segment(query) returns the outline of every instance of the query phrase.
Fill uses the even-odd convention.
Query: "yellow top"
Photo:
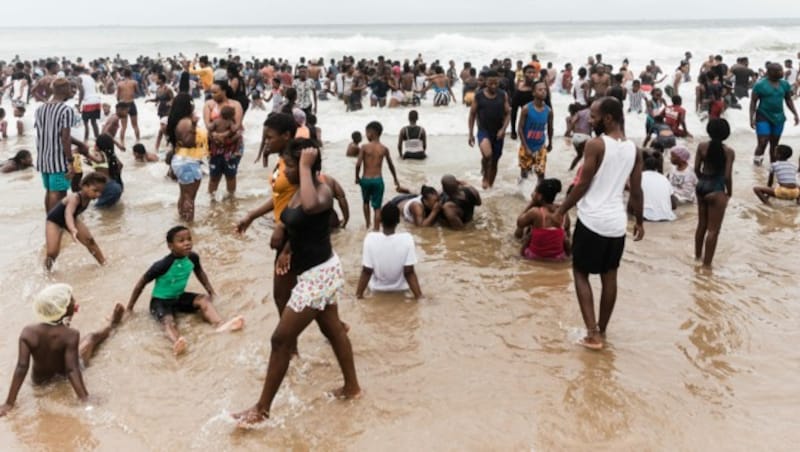
[[[274,217],[276,222],[280,224],[280,215],[292,199],[297,191],[299,187],[291,184],[285,174],[285,164],[284,159],[280,158],[270,181],[272,186],[273,208]]]
[[[194,159],[198,160],[202,160],[208,156],[208,147],[207,130],[200,128],[196,128],[195,141],[195,146],[191,148],[185,147],[176,147],[175,151],[175,155]]]
[[[213,83],[213,74],[214,72],[212,68],[208,66],[198,68],[190,69],[190,74],[194,75],[198,75],[202,86],[203,90],[208,90]]]

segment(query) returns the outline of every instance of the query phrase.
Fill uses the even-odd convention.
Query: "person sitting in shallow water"
[[[20,150],[10,159],[0,165],[0,173],[9,173],[26,169],[33,166],[32,156],[30,152],[26,150]]]
[[[82,369],[88,365],[96,350],[109,336],[112,330],[120,324],[125,309],[119,302],[115,305],[109,325],[98,331],[81,338],[78,330],[68,327],[73,315],[78,312],[78,305],[75,301],[72,292],[72,287],[66,284],[55,284],[45,288],[34,297],[33,308],[40,323],[24,327],[19,338],[19,352],[17,364],[13,374],[11,386],[6,401],[0,408],[0,417],[6,415],[15,405],[18,393],[27,375],[31,358],[33,358],[33,372],[32,379],[35,385],[43,384],[57,376],[63,376],[68,379],[78,397],[83,401],[87,400],[88,393],[83,380]]]
[[[552,215],[560,205],[554,203],[555,198],[562,188],[562,184],[558,179],[548,178],[539,183],[534,192],[530,203],[518,218],[515,237],[525,240],[520,254],[527,259],[549,261],[560,261],[567,260],[571,252],[570,235],[570,220],[568,215],[564,215],[563,219],[559,224],[553,221]]]
[[[769,197],[773,197],[784,200],[795,200],[800,205],[800,188],[798,185],[798,168],[787,160],[791,157],[793,152],[792,148],[786,145],[777,145],[775,152],[777,160],[771,164],[767,186],[757,186],[752,189],[757,196],[765,205],[770,205]],[[778,186],[773,188],[773,183],[777,180]]]

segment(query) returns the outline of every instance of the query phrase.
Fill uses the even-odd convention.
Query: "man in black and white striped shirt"
[[[41,174],[46,193],[45,198],[45,208],[47,213],[60,201],[65,197],[70,186],[70,180],[73,174],[73,158],[71,144],[84,145],[71,137],[70,131],[75,119],[74,109],[66,104],[67,100],[73,97],[73,90],[68,80],[60,77],[52,83],[53,95],[51,100],[40,105],[35,114],[36,143],[37,151],[37,168]]]

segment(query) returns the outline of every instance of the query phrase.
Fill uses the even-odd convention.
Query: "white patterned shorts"
[[[297,277],[297,284],[293,289],[287,306],[297,313],[302,312],[306,307],[322,311],[329,305],[336,304],[344,286],[344,278],[343,269],[339,257],[334,253],[329,260],[305,271]]]

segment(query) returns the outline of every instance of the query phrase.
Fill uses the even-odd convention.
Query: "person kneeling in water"
[[[560,205],[554,204],[555,198],[562,188],[562,184],[558,179],[548,178],[539,183],[534,192],[532,201],[526,209],[517,219],[516,237],[522,239],[527,236],[521,251],[522,256],[528,259],[548,261],[562,261],[567,259],[571,252],[570,235],[570,220],[568,215],[564,215],[563,219],[559,224],[553,221],[552,215]]]
[[[73,315],[79,310],[72,294],[72,287],[66,284],[55,284],[45,288],[34,297],[33,307],[40,323],[24,327],[19,338],[19,356],[6,402],[0,408],[0,417],[6,415],[14,406],[20,389],[27,375],[31,357],[34,363],[32,379],[35,385],[44,384],[56,376],[66,376],[80,400],[86,401],[89,396],[83,381],[82,369],[87,365],[97,349],[109,336],[112,330],[120,324],[125,309],[119,302],[115,305],[110,323],[104,328],[81,339],[78,330],[68,327]]]
[[[215,327],[217,332],[238,331],[244,327],[244,319],[240,316],[236,316],[226,322],[221,318],[211,301],[216,295],[206,274],[201,265],[199,256],[192,251],[193,243],[190,230],[183,226],[175,226],[167,232],[166,239],[170,254],[152,265],[148,271],[141,277],[134,288],[126,310],[131,312],[145,286],[154,280],[156,281],[152,294],[150,305],[150,312],[164,327],[168,338],[172,341],[174,354],[178,355],[184,352],[187,346],[186,340],[180,335],[176,326],[175,317],[178,312],[193,313],[200,311],[204,319]],[[190,275],[192,271],[207,291],[209,295],[201,295],[185,291]]]

